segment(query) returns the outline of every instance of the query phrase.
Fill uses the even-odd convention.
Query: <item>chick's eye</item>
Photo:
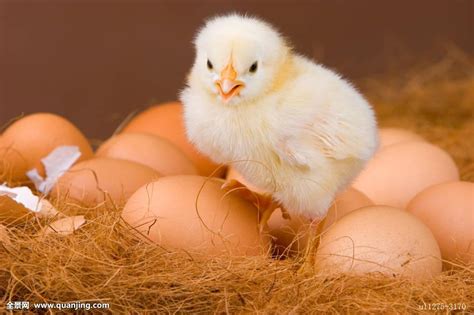
[[[213,66],[209,59],[207,61],[207,68],[210,70],[214,69],[213,68]]]
[[[257,61],[253,63],[249,69],[249,72],[254,73],[257,71],[258,65]]]

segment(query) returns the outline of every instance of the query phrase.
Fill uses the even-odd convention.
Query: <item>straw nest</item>
[[[253,312],[276,313],[401,313],[436,310],[459,308],[464,304],[467,312],[474,312],[474,265],[459,265],[426,282],[413,282],[407,279],[386,277],[378,275],[326,277],[323,271],[300,267],[306,257],[279,260],[266,257],[243,257],[195,258],[184,252],[167,250],[156,245],[134,239],[120,217],[120,209],[103,207],[88,212],[86,225],[71,235],[62,237],[54,235],[41,236],[40,230],[49,222],[42,220],[34,220],[27,223],[7,227],[11,240],[0,244],[0,309],[5,310],[7,301],[49,302],[53,303],[73,301],[110,303],[108,312],[123,313],[152,311],[162,313],[244,313]],[[384,78],[372,78],[359,84],[374,105],[381,126],[406,128],[414,131],[448,151],[456,161],[463,180],[474,181],[474,59],[452,49],[442,60]],[[67,208],[68,204],[55,204],[60,208]]]

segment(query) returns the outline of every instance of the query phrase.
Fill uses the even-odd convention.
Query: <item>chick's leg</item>
[[[280,210],[282,214],[282,217],[287,220],[290,220],[291,218],[287,210],[280,203],[272,201],[269,201],[263,211],[260,211],[259,227],[259,231],[262,232],[271,216],[276,210]]]
[[[239,194],[242,198],[250,202],[255,205],[259,212],[259,231],[263,232],[264,229],[267,222],[275,210],[280,209],[282,213],[283,218],[290,219],[288,211],[279,203],[273,200],[272,196],[265,194],[260,194],[252,191],[248,189],[245,185],[238,181],[234,179],[229,179],[220,187],[229,192],[235,192]]]
[[[268,221],[275,210],[279,209],[278,208],[274,202],[269,202],[269,204],[263,209],[264,210],[259,212],[259,222],[258,224],[259,232],[262,233],[266,226]]]

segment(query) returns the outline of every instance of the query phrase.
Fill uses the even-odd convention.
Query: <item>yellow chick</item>
[[[184,106],[184,117],[187,136],[198,149],[218,163],[240,162],[232,164],[247,181],[270,193],[273,201],[262,217],[265,222],[273,210],[279,207],[290,214],[303,215],[313,220],[324,217],[336,194],[345,188],[361,170],[374,153],[378,143],[376,122],[372,108],[360,93],[339,75],[308,59],[293,52],[288,42],[272,26],[256,18],[237,15],[229,15],[214,18],[208,21],[198,33],[195,41],[196,55],[194,64],[188,77],[187,87],[181,92],[181,100]],[[233,182],[225,187],[237,184]]]

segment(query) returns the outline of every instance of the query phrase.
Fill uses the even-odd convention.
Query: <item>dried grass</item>
[[[6,301],[52,302],[83,301],[96,301],[110,303],[110,312],[117,313],[149,312],[170,313],[363,313],[414,313],[425,307],[453,307],[457,303],[465,303],[468,312],[474,312],[474,265],[457,267],[425,282],[412,282],[406,279],[385,277],[380,275],[327,277],[322,273],[311,268],[299,269],[305,257],[277,261],[267,257],[225,257],[197,259],[184,252],[168,251],[156,245],[134,239],[127,227],[120,219],[120,209],[102,207],[88,212],[86,225],[73,235],[62,237],[52,235],[38,236],[41,229],[48,222],[39,220],[7,227],[12,239],[10,244],[0,244],[0,310],[4,310]],[[454,158],[460,169],[463,180],[474,181],[474,126],[473,122],[474,104],[474,59],[455,50],[450,50],[446,57],[438,62],[387,78],[367,81],[361,86],[376,108],[381,126],[403,127],[418,132],[430,141],[446,149]]]

